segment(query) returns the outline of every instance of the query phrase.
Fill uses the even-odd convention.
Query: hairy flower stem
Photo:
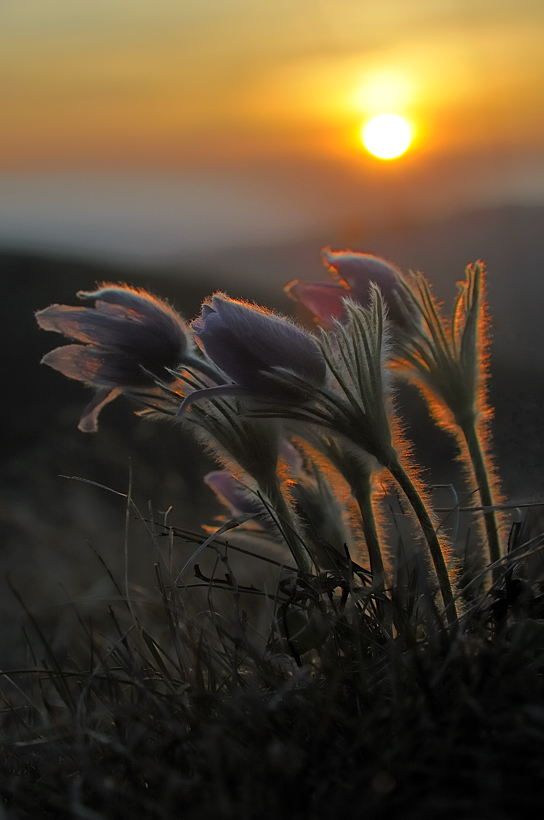
[[[385,596],[385,572],[380,543],[372,501],[372,494],[371,475],[362,470],[357,481],[352,478],[350,482],[352,494],[360,510],[362,527],[368,553],[374,589],[377,594],[376,605],[379,616],[389,632],[390,624],[389,613],[385,612],[386,601]]]
[[[277,525],[300,571],[306,575],[311,575],[314,569],[313,562],[300,534],[300,529],[295,514],[286,499],[281,487],[280,481],[274,475],[268,481],[258,483],[265,500],[269,504]]]
[[[371,476],[365,472],[361,472],[358,478],[350,477],[351,492],[359,508],[361,515],[361,522],[370,562],[370,567],[373,578],[373,583],[377,591],[383,593],[385,588],[385,573],[379,538],[377,530],[372,501]]]
[[[381,593],[385,592],[385,572],[381,548],[372,501],[372,470],[367,459],[357,458],[352,455],[348,448],[340,448],[330,445],[324,451],[327,456],[349,485],[351,493],[361,513],[361,523],[366,544],[370,563],[370,568],[373,578],[373,584],[377,592]]]
[[[487,535],[490,563],[496,563],[502,556],[497,519],[495,514],[493,497],[489,473],[474,419],[473,417],[470,421],[459,425],[461,429],[468,448],[480,497],[481,503],[484,508],[484,519]]]
[[[450,626],[457,628],[458,618],[452,589],[447,567],[439,540],[427,509],[410,477],[397,459],[393,458],[386,466],[400,486],[409,502],[421,526],[425,538],[427,542],[436,573],[445,609],[446,618]]]

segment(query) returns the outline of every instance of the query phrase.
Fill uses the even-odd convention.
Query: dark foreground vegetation
[[[172,639],[161,646],[151,632],[156,625],[132,617],[125,601],[110,606],[110,629],[99,635],[82,621],[82,640],[89,654],[57,659],[45,639],[32,639],[34,668],[4,678],[1,789],[6,818],[78,818],[325,818],[347,815],[368,818],[515,818],[538,810],[544,794],[544,634],[541,621],[528,616],[529,601],[510,610],[490,607],[491,600],[481,600],[463,636],[446,649],[429,611],[427,628],[407,617],[401,637],[386,640],[372,614],[356,609],[331,621],[331,631],[324,645],[309,658],[301,659],[294,646],[284,645],[282,653],[257,653],[244,638],[244,630],[212,618],[204,628],[182,618],[182,607],[158,579],[165,596],[163,617],[172,630]]]

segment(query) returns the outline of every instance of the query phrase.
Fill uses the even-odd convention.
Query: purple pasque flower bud
[[[251,494],[247,487],[233,474],[227,470],[217,470],[207,473],[204,477],[204,481],[215,493],[221,502],[230,509],[231,514],[235,517],[244,515],[255,516],[259,515],[263,516],[267,514],[266,506],[256,493]]]
[[[94,307],[76,307],[55,304],[36,313],[36,320],[42,329],[58,332],[81,344],[70,344],[51,350],[41,361],[68,377],[82,381],[96,388],[95,397],[85,410],[78,428],[86,432],[96,431],[98,414],[104,405],[114,399],[124,388],[139,388],[154,385],[154,377],[167,378],[167,368],[174,368],[189,356],[193,344],[187,324],[171,306],[141,289],[105,283],[97,291],[77,293],[80,299],[96,302]]]
[[[289,296],[303,305],[312,313],[319,324],[329,329],[333,326],[335,318],[343,321],[346,317],[342,299],[348,297],[363,307],[368,308],[370,300],[370,286],[372,282],[379,287],[387,307],[389,318],[400,327],[406,327],[406,318],[399,304],[399,299],[406,303],[403,293],[403,275],[399,268],[379,257],[374,255],[350,251],[334,251],[325,247],[321,253],[324,263],[335,278],[335,283],[306,283],[296,280],[285,287],[285,291]]]
[[[284,288],[288,296],[301,305],[312,314],[315,322],[326,329],[332,329],[335,320],[342,321],[345,317],[343,299],[351,295],[348,287],[340,284],[326,283],[312,283],[294,280]]]
[[[203,305],[201,316],[192,323],[195,334],[208,356],[235,384],[211,389],[252,394],[264,399],[277,399],[287,401],[304,401],[309,397],[305,391],[297,386],[280,384],[274,377],[280,375],[282,370],[288,371],[303,379],[311,385],[320,386],[325,381],[326,365],[319,347],[312,337],[289,320],[258,306],[229,298],[218,292],[210,302]]]

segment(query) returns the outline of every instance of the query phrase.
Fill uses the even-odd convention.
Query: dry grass
[[[2,772],[0,782],[6,818],[237,818],[325,818],[349,813],[370,818],[400,817],[510,818],[537,807],[544,795],[544,685],[544,635],[537,587],[519,589],[507,571],[520,575],[519,556],[528,551],[537,556],[540,539],[533,521],[530,541],[517,541],[517,551],[504,567],[509,584],[497,596],[476,596],[466,604],[461,629],[454,641],[447,641],[424,578],[416,573],[393,596],[397,634],[391,639],[378,616],[379,608],[368,589],[344,575],[331,595],[322,591],[325,579],[293,597],[271,589],[270,581],[250,592],[237,582],[229,562],[236,535],[219,537],[211,550],[212,579],[206,582],[201,552],[197,576],[174,583],[181,562],[196,549],[189,536],[139,522],[147,533],[156,568],[155,582],[146,589],[101,567],[114,593],[92,611],[73,605],[75,627],[69,647],[56,650],[46,629],[16,589],[26,620],[29,666],[3,674]],[[304,653],[281,619],[286,605],[304,612],[310,598],[324,614],[328,633],[321,644]],[[248,625],[249,600],[266,596],[278,605],[267,644]],[[197,601],[193,584],[203,585],[204,597]]]

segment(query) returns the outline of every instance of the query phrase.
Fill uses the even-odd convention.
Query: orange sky
[[[299,0],[4,0],[0,5],[0,176],[74,174],[239,174],[270,188],[289,177],[312,192],[324,188],[347,203],[351,178],[387,199],[389,189],[437,190],[433,202],[455,197],[461,171],[498,196],[544,200],[544,2],[538,0]],[[358,137],[362,123],[373,113],[401,113],[413,123],[415,141],[407,156],[387,166],[365,154]]]
[[[0,86],[2,102],[2,126],[0,130],[0,169],[128,166],[183,167],[190,163],[222,162],[227,158],[275,156],[297,152],[348,156],[361,150],[354,138],[364,117],[390,109],[413,118],[417,137],[414,149],[429,152],[509,145],[540,150],[544,143],[544,5],[540,0],[515,2],[495,0],[383,0],[379,3],[342,0],[280,0],[258,4],[247,0],[154,0],[148,3],[137,0],[5,0],[0,7]]]

